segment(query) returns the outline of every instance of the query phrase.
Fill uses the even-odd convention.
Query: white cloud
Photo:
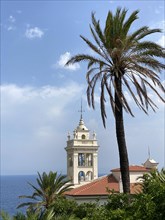
[[[2,100],[2,101],[5,105],[8,103],[17,105],[32,104],[36,101],[36,106],[38,101],[46,102],[49,101],[54,100],[58,102],[58,105],[50,104],[49,108],[47,109],[52,109],[52,107],[56,107],[56,109],[58,109],[62,110],[62,109],[71,99],[82,91],[82,86],[77,84],[78,83],[70,82],[67,86],[61,87],[45,86],[38,88],[28,86],[22,87],[20,87],[14,84],[9,84],[1,86]],[[5,102],[5,100],[9,100],[9,102]]]
[[[9,22],[14,23],[15,23],[16,20],[15,17],[14,18],[11,14],[9,17]]]
[[[158,14],[164,13],[164,7],[157,5],[159,6],[155,8],[155,13]]]
[[[16,21],[15,17],[12,15],[10,15],[8,19],[8,20],[7,24],[3,25],[6,30],[8,31],[12,31],[16,30],[16,24],[15,26]]]
[[[1,147],[2,153],[1,157],[2,161],[2,172],[15,173],[35,173],[40,170],[59,170],[66,167],[66,164],[61,166],[60,160],[63,153],[63,158],[65,158],[65,150],[64,150],[67,132],[70,123],[72,124],[70,128],[72,128],[75,119],[77,122],[74,111],[77,111],[77,117],[79,106],[75,110],[75,102],[79,101],[84,89],[84,86],[73,82],[68,82],[67,85],[55,87],[49,85],[37,88],[35,87],[21,87],[14,84],[2,85],[1,88],[1,131],[2,143]],[[72,120],[68,115],[70,111],[73,112]],[[28,162],[29,158],[31,162]]]
[[[162,21],[152,23],[151,26],[151,28],[158,28],[162,30],[164,33],[165,29],[165,20],[160,20]]]
[[[80,68],[80,65],[78,63],[67,65],[69,66],[65,66],[66,62],[71,58],[71,53],[69,52],[65,52],[67,53],[62,54],[57,62],[57,64],[53,65],[53,67],[58,68],[66,69],[69,70],[74,71]]]
[[[27,28],[25,32],[25,36],[29,39],[42,38],[44,34],[44,31],[39,28],[40,27],[36,27],[32,28],[28,27]]]
[[[165,36],[164,35],[156,42],[163,47],[165,47]]]
[[[8,26],[7,29],[8,31],[12,31],[16,29],[16,27],[14,26]]]

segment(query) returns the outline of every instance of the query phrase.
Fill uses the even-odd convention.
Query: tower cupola
[[[91,135],[90,136],[90,132],[86,126],[83,119],[82,114],[82,104],[81,107],[81,115],[79,123],[75,130],[73,132],[73,138],[68,132],[68,136],[67,145],[65,149],[67,153],[67,175],[74,185],[77,186],[84,184],[98,178],[98,145],[95,132]]]

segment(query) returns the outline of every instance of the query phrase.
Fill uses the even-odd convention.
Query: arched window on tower
[[[79,182],[81,182],[85,181],[85,173],[82,171],[81,170],[78,174],[78,178]]]
[[[93,173],[90,171],[89,170],[86,174],[86,181],[91,181],[93,178]]]
[[[81,137],[83,140],[86,139],[86,137],[83,133]]]

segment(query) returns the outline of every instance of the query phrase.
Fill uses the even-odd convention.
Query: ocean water
[[[22,195],[32,195],[33,191],[34,191],[30,185],[27,183],[29,182],[37,186],[36,181],[37,176],[35,175],[28,175],[24,176],[1,176],[0,179],[0,210],[4,210],[6,212],[11,216],[17,213],[17,212],[21,212],[25,213],[26,208],[21,208],[17,209],[17,206],[21,203],[25,202],[27,200],[23,199],[20,199],[19,196]]]
[[[22,195],[32,195],[32,194],[34,190],[33,189],[28,183],[29,182],[36,186],[37,186],[36,180],[37,176],[38,175],[23,175],[21,176],[0,176],[0,210],[4,210],[6,212],[11,216],[12,216],[18,212],[22,212],[25,213],[26,209],[25,207],[17,209],[17,207],[19,204],[28,201],[25,199],[20,199],[19,196]],[[102,174],[98,175],[100,176],[104,175]]]

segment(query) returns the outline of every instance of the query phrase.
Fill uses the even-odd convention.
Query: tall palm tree
[[[57,197],[63,195],[63,193],[71,189],[72,189],[73,184],[68,183],[71,182],[65,178],[67,177],[64,175],[58,175],[57,172],[49,172],[49,174],[47,174],[44,172],[41,176],[39,172],[38,174],[38,178],[36,179],[39,187],[38,188],[30,183],[29,184],[34,190],[34,194],[33,192],[32,196],[28,196],[24,195],[19,197],[20,198],[32,199],[34,202],[31,201],[20,204],[17,208],[28,206],[29,209],[41,213],[39,212],[44,212],[50,208],[53,204]]]
[[[159,45],[151,41],[144,41],[143,38],[153,33],[161,32],[161,29],[150,29],[146,25],[131,33],[130,28],[134,21],[138,19],[138,10],[134,11],[127,19],[126,17],[127,13],[126,9],[117,8],[115,15],[110,10],[107,16],[104,30],[101,29],[99,20],[96,20],[94,13],[92,13],[92,25],[90,25],[90,30],[94,39],[94,43],[93,43],[83,36],[80,36],[85,42],[94,52],[96,56],[93,56],[89,54],[79,54],[71,58],[65,65],[68,65],[83,61],[87,61],[88,63],[86,77],[88,83],[87,92],[88,104],[94,108],[95,108],[94,101],[94,94],[97,82],[100,82],[101,87],[100,98],[100,105],[102,118],[104,127],[107,126],[105,122],[106,118],[105,101],[106,103],[105,92],[107,92],[114,115],[115,118],[116,132],[118,146],[120,161],[120,167],[124,193],[130,193],[129,164],[126,144],[125,137],[123,117],[123,109],[132,116],[134,116],[128,102],[124,90],[128,91],[137,105],[141,109],[146,113],[148,112],[148,107],[151,107],[155,112],[156,106],[147,92],[147,88],[153,90],[160,99],[164,101],[157,88],[159,88],[163,93],[165,92],[158,75],[165,67],[160,58],[164,58],[165,56],[164,49]]]

